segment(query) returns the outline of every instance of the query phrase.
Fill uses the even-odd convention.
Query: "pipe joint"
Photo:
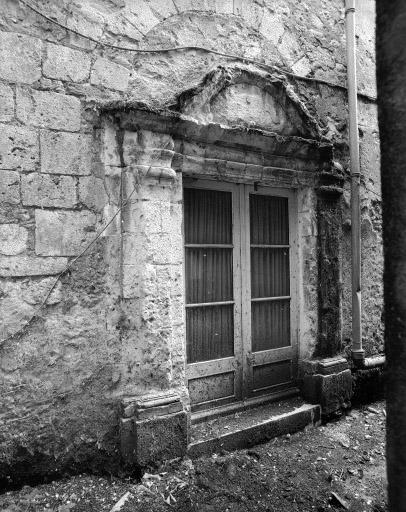
[[[360,349],[356,349],[352,350],[352,356],[354,363],[358,366],[364,366],[365,358],[365,352],[362,348]]]

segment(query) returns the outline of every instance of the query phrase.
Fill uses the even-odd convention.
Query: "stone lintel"
[[[263,183],[272,180],[282,183],[286,182],[297,186],[301,185],[306,186],[314,186],[317,179],[316,169],[311,166],[307,161],[295,160],[293,169],[292,163],[289,159],[276,155],[267,157],[267,166],[259,158],[250,160],[257,162],[254,164],[244,162],[249,158],[244,158],[244,154],[238,155],[230,155],[228,159],[226,154],[221,155],[225,159],[209,156],[193,156],[177,153],[174,158],[172,167],[190,176],[202,174],[219,175],[233,177],[235,181],[261,182]],[[209,150],[206,154],[210,155]]]
[[[319,164],[319,168],[324,166],[332,159],[332,143],[313,139],[305,139],[301,137],[280,135],[256,128],[228,127],[214,123],[203,124],[177,112],[165,110],[157,111],[150,110],[144,105],[139,104],[123,105],[115,102],[110,105],[106,105],[101,109],[104,114],[114,114],[119,121],[121,130],[135,131],[139,129],[162,133],[167,133],[176,138],[208,144],[221,144],[234,147],[284,156]]]

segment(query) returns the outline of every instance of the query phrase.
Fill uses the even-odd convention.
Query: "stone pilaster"
[[[179,456],[181,451],[186,449],[186,413],[181,398],[187,406],[187,393],[185,385],[184,313],[183,290],[182,193],[181,175],[171,168],[174,144],[170,135],[144,130],[133,132],[125,131],[123,135],[123,149],[122,156],[124,165],[123,200],[127,201],[122,212],[122,288],[124,319],[123,338],[126,349],[125,362],[131,369],[127,376],[126,389],[130,400],[138,400],[156,394],[177,392],[176,401],[182,408],[174,413],[171,408],[159,411],[151,404],[149,418],[123,419],[122,427],[123,455],[134,463],[147,464],[164,452],[166,458]],[[172,426],[174,439],[168,444],[160,433]],[[149,435],[156,445],[152,451],[140,447]],[[135,444],[132,450],[131,438]],[[147,452],[153,459],[148,460]]]
[[[313,403],[319,403],[322,407],[322,415],[327,416],[338,413],[349,407],[352,394],[352,379],[347,360],[342,355],[341,314],[341,290],[340,253],[342,221],[341,196],[342,192],[342,170],[340,164],[333,164],[331,170],[321,172],[319,186],[317,190],[318,250],[319,312],[318,341],[313,360],[303,361],[301,365],[302,375],[302,391],[305,399]]]
[[[340,199],[341,199],[341,190],[335,187],[321,186],[318,190],[317,210],[318,226],[318,238],[319,252],[318,256],[319,278],[319,321],[318,344],[315,355],[322,357],[333,357],[342,351],[341,323],[341,291],[340,254],[342,218]]]

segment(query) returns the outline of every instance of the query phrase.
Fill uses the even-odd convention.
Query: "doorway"
[[[213,181],[195,180],[184,187],[184,218],[187,374],[189,392],[193,410],[203,410],[274,393],[294,386],[297,362],[296,301],[296,210],[294,193],[289,190]]]

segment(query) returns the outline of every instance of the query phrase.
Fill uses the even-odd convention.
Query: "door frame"
[[[235,386],[233,395],[191,405],[193,413],[200,411],[205,415],[221,413],[222,408],[248,405],[251,401],[256,404],[267,401],[286,392],[291,393],[296,384],[298,365],[299,343],[299,269],[298,212],[296,190],[266,185],[259,186],[238,182],[224,181],[202,178],[193,178],[189,181],[186,175],[183,180],[183,188],[194,188],[232,192],[233,246],[233,273],[234,307],[234,356],[217,360],[193,363],[186,363],[186,387],[191,379],[205,375],[209,376],[216,375],[228,370],[235,371]],[[258,352],[253,356],[251,349],[251,288],[249,198],[251,194],[287,197],[289,208],[289,243],[290,247],[289,260],[290,282],[290,346]],[[252,386],[253,362],[259,363],[264,357],[264,352],[269,352],[267,363],[282,360],[291,359],[291,371],[292,379],[288,382],[256,390]],[[186,281],[183,289],[186,297]],[[209,368],[209,373],[203,370]]]

